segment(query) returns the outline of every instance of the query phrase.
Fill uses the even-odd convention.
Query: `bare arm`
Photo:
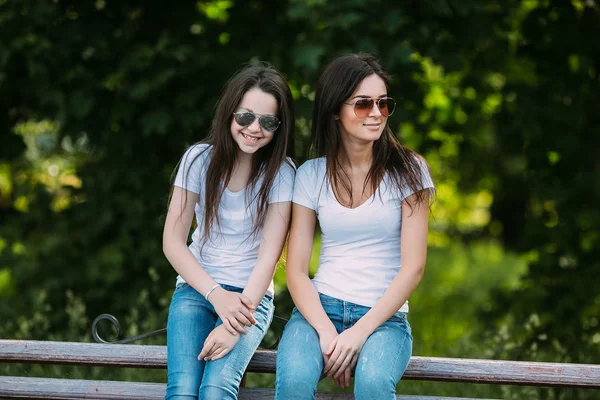
[[[331,340],[337,335],[337,331],[322,307],[317,290],[309,278],[308,269],[312,250],[316,220],[315,211],[297,204],[293,204],[292,211],[292,222],[291,226],[286,269],[288,286],[292,298],[297,308],[319,335],[323,353]]]
[[[163,251],[166,257],[176,271],[191,286],[202,295],[206,295],[217,283],[202,267],[188,248],[187,241],[189,232],[194,215],[194,208],[200,195],[174,186],[173,194],[171,199],[163,232]],[[222,319],[223,323],[232,334],[236,332],[245,333],[243,325],[249,326],[255,322],[251,312],[254,308],[252,302],[240,293],[229,292],[219,287],[210,293],[209,300],[213,305],[217,313]],[[188,195],[184,205],[184,195]]]
[[[282,251],[288,231],[291,214],[291,202],[269,203],[264,226],[262,232],[262,237],[259,248],[259,252],[257,262],[244,289],[243,294],[249,298],[253,304],[258,305],[264,296],[274,274],[276,265]]]
[[[257,263],[243,292],[254,304],[259,304],[264,296],[271,281],[287,235],[291,213],[291,202],[277,202],[269,205],[263,230]],[[206,339],[202,350],[198,358],[206,360],[217,360],[228,354],[237,342],[238,338],[225,331],[219,326],[212,331]]]
[[[194,215],[194,208],[200,195],[175,186],[169,206],[165,224],[163,231],[163,251],[166,257],[178,274],[191,286],[197,291],[202,294],[206,294],[216,283],[212,278],[200,265],[187,246],[187,241]],[[184,205],[184,196],[188,197]]]

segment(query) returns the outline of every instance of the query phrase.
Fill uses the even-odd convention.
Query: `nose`
[[[247,126],[247,129],[252,132],[260,132],[261,128],[259,121],[259,119],[257,116],[251,124]]]
[[[379,105],[377,101],[375,101],[368,115],[370,116],[377,117],[382,116],[382,114],[379,108]]]

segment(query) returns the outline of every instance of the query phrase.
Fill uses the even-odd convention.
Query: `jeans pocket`
[[[181,282],[175,286],[174,294],[186,289],[190,286],[187,282]]]
[[[392,316],[388,319],[391,321],[403,323],[407,323],[407,320],[406,313],[398,311]]]

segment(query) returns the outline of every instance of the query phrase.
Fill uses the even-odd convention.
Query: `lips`
[[[260,137],[256,137],[242,133],[241,134],[247,142],[248,141],[252,143],[256,143],[261,139]]]

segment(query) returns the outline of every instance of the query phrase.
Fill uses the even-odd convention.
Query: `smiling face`
[[[234,140],[237,144],[241,153],[246,154],[253,154],[259,149],[265,146],[272,140],[275,133],[262,128],[259,123],[258,116],[250,125],[246,126],[239,125],[234,118],[232,118],[231,127],[231,134]],[[264,92],[258,88],[254,88],[245,93],[235,112],[244,111],[250,111],[258,115],[268,115],[277,116],[278,108],[277,101],[273,95]]]
[[[387,118],[382,115],[376,103],[366,117],[360,118],[355,115],[354,110],[354,103],[361,98],[377,99],[383,97],[387,97],[387,91],[385,83],[377,74],[373,74],[366,77],[358,86],[354,92],[344,103],[351,103],[342,105],[339,115],[336,116],[340,130],[342,140],[360,143],[372,142],[379,139],[386,125]]]

